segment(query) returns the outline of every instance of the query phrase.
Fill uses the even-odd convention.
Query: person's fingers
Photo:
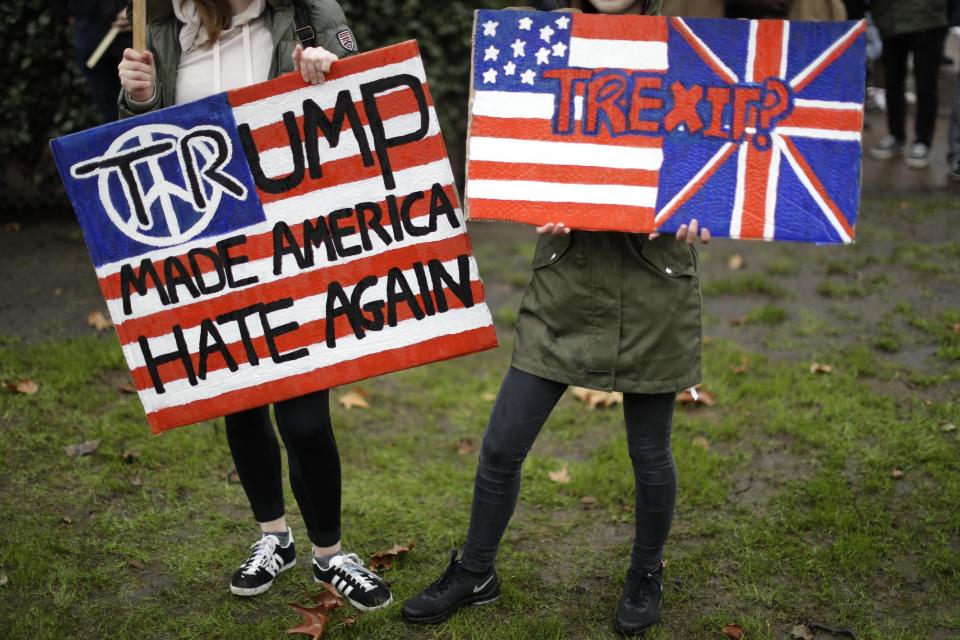
[[[153,55],[152,51],[146,50],[142,53],[142,62],[150,67],[154,67],[155,65],[154,55]]]
[[[569,235],[571,233],[572,229],[568,227],[564,229],[564,233],[565,235]]]
[[[310,82],[315,85],[320,83],[323,81],[324,75],[321,69],[319,61],[315,57],[309,62],[310,72]]]
[[[294,49],[292,53],[292,57],[295,70],[301,70],[301,61],[303,52],[303,48],[301,44],[297,44]]]
[[[651,232],[648,236],[648,240],[654,240],[661,235],[659,232]]]
[[[682,241],[686,239],[687,231],[687,224],[682,224],[676,232],[675,237],[676,241]]]
[[[546,224],[536,227],[536,233],[543,235],[550,233],[554,227],[554,223],[546,223]]]
[[[119,69],[123,71],[135,72],[147,74],[151,74],[153,69],[151,66],[143,63],[127,61],[123,61],[119,66]]]
[[[698,236],[699,224],[697,219],[692,219],[690,222],[686,239],[687,243],[691,245],[695,242]]]
[[[120,78],[132,81],[139,81],[148,82],[152,80],[152,75],[144,72],[124,69],[120,71]]]
[[[336,58],[330,55],[323,55],[320,60],[320,68],[324,75],[330,72],[332,64],[336,59]]]
[[[709,243],[712,237],[710,232],[708,228],[704,227],[701,231],[701,242],[705,245]]]

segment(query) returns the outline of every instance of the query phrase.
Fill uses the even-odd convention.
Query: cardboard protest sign
[[[321,86],[306,85],[297,74],[60,138],[52,143],[59,170],[79,219],[118,335],[149,421],[155,432],[380,374],[495,347],[495,335],[416,43],[409,42],[338,61]]]
[[[597,15],[516,11],[477,11],[475,22],[466,197],[468,217],[530,223],[563,222],[575,229],[672,232],[695,216],[717,236],[830,243],[852,241],[858,211],[865,70],[864,22],[817,23]]]

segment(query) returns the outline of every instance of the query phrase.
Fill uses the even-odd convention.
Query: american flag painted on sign
[[[508,220],[535,224],[563,221],[580,230],[673,231],[695,216],[718,236],[818,242],[852,242],[858,210],[865,65],[863,22],[821,23],[693,19],[479,10],[476,15],[468,151],[467,208],[471,218]]]
[[[416,43],[410,42],[338,61],[321,86],[305,85],[297,74],[55,140],[53,149],[93,257],[99,282],[151,426],[160,431],[373,376],[497,346],[492,321],[458,201],[456,189]],[[116,167],[128,161],[128,176]]]

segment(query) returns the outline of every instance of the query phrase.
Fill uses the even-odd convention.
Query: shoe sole
[[[922,159],[915,159],[907,158],[906,161],[907,166],[914,169],[923,169],[928,167],[930,163],[930,158]]]
[[[352,599],[340,591],[336,589],[333,585],[320,580],[314,576],[315,583],[323,584],[345,599],[354,607],[363,612],[370,612],[385,608],[393,603],[393,595],[391,594],[387,601],[376,606],[368,607]]]
[[[236,587],[233,585],[230,586],[231,591],[234,595],[248,597],[258,595],[265,592],[270,589],[277,576],[296,565],[296,558],[293,561],[280,568],[280,572],[270,581],[259,587],[247,588]]]
[[[615,631],[621,634],[629,636],[638,636],[644,634],[653,627],[656,623],[637,629],[627,629],[623,627],[617,622],[615,620],[614,625]]]
[[[490,595],[480,596],[475,599],[468,599],[458,604],[449,610],[433,616],[417,617],[409,615],[405,611],[401,611],[402,616],[409,622],[417,624],[437,624],[446,620],[459,610],[468,606],[481,606],[495,602],[500,598],[501,593],[497,593],[491,597]]]

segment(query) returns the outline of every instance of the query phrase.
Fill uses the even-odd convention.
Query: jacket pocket
[[[569,234],[561,235],[545,235],[540,237],[534,255],[532,265],[533,269],[536,270],[559,262],[569,251],[573,243],[575,232]]]
[[[695,248],[685,242],[677,242],[671,235],[663,235],[651,241],[645,237],[635,236],[635,241],[630,244],[645,264],[659,274],[669,278],[677,278],[689,276],[699,277],[699,262],[697,253]]]

